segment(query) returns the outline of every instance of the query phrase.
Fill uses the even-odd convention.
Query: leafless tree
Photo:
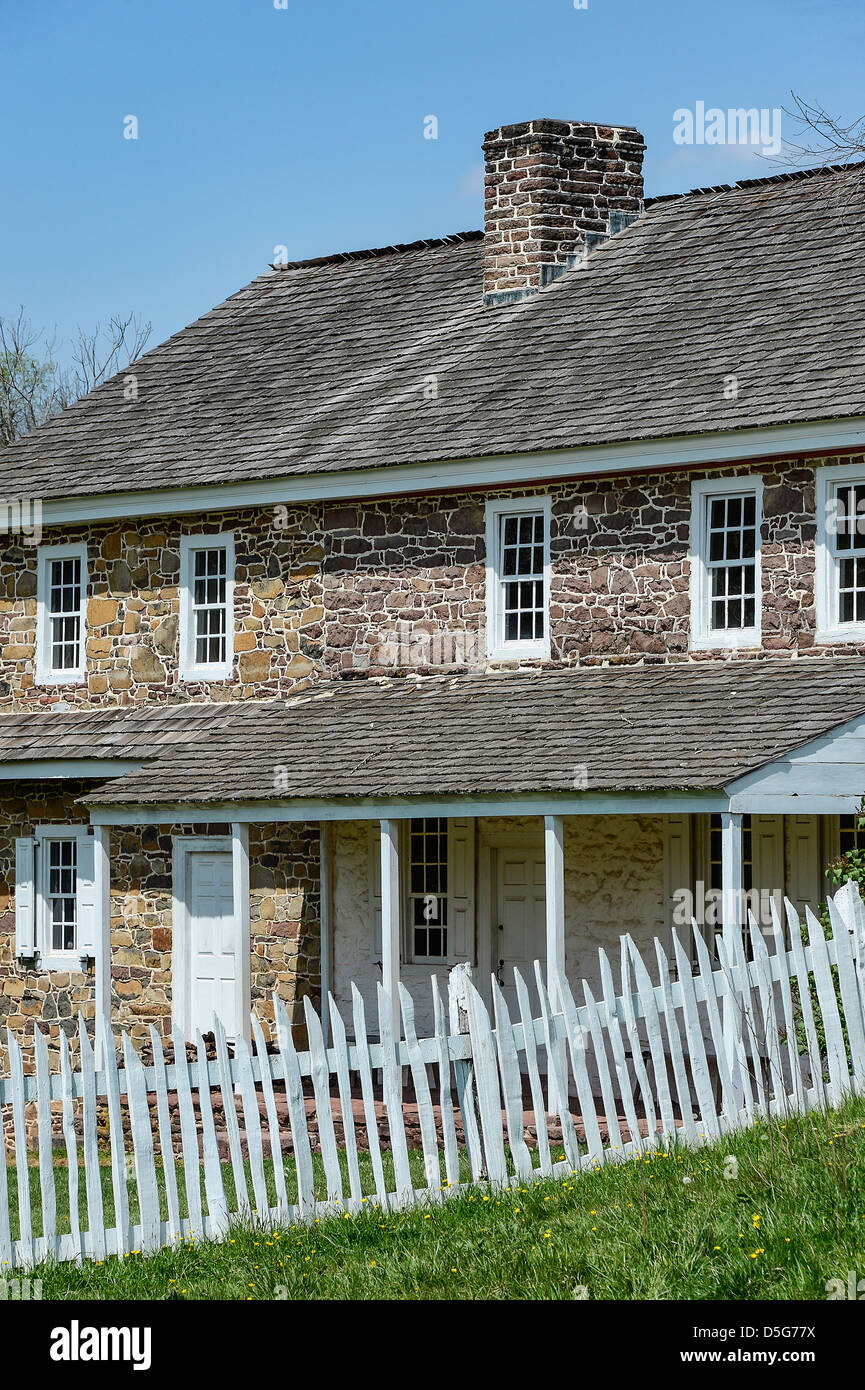
[[[792,92],[793,109],[782,108],[784,116],[793,123],[797,139],[784,141],[784,163],[810,167],[816,164],[833,164],[865,161],[865,116],[860,116],[845,125],[840,118],[831,115],[819,102],[809,102]]]
[[[70,365],[62,367],[57,359],[56,338],[34,327],[22,307],[14,317],[0,317],[0,447],[8,444],[55,415],[137,359],[150,337],[151,325],[134,315],[112,317],[105,328],[98,324],[90,333],[79,327],[70,351]]]
[[[821,103],[808,101],[792,92],[793,109],[782,108],[783,114],[793,128],[794,138],[784,138],[781,157],[777,162],[788,168],[804,169],[840,165],[848,166],[831,185],[832,202],[840,224],[850,230],[855,226],[860,233],[865,210],[865,116],[860,116],[848,123],[829,113]]]

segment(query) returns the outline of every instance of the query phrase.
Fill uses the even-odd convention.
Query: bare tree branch
[[[33,327],[22,306],[14,318],[0,317],[0,447],[8,444],[52,417],[135,361],[144,349],[151,333],[151,323],[142,323],[138,315],[112,316],[104,330],[99,323],[89,334],[79,326],[71,351],[71,366],[64,369],[56,361],[55,340]]]

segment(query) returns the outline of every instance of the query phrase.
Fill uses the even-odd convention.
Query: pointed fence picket
[[[432,978],[432,1037],[418,1036],[415,999],[401,986],[398,1014],[379,985],[376,1036],[369,1035],[363,998],[352,986],[350,1036],[334,999],[328,998],[331,1046],[326,1046],[319,1014],[304,1000],[307,1051],[297,1051],[284,1004],[273,998],[273,1046],[255,1016],[248,1036],[229,1042],[220,1024],[215,1025],[216,1058],[209,1058],[200,1033],[192,1055],[176,1030],[169,1062],[155,1028],[150,1030],[152,1065],[147,1066],[123,1032],[119,1060],[110,1031],[101,1035],[99,1072],[84,1019],[78,1021],[76,1063],[65,1031],[60,1036],[58,1073],[52,1075],[46,1037],[36,1032],[31,1075],[17,1038],[8,1033],[8,1075],[0,1078],[0,1260],[5,1268],[153,1251],[189,1237],[223,1238],[234,1221],[289,1225],[371,1205],[383,1211],[436,1202],[460,1190],[463,1159],[474,1180],[504,1187],[638,1157],[653,1147],[704,1142],[764,1117],[826,1106],[865,1090],[865,908],[854,885],[845,885],[830,905],[831,935],[810,912],[804,946],[794,908],[763,932],[751,916],[746,935],[719,937],[715,968],[710,947],[694,923],[693,957],[673,932],[673,971],[661,942],[655,942],[653,974],[631,936],[621,937],[618,989],[607,952],[599,952],[600,996],[583,980],[579,1005],[563,972],[536,964],[531,982],[515,972],[513,997],[492,979],[488,1007],[467,966],[456,967],[449,978],[449,1022],[436,978]],[[34,1125],[38,1178],[28,1159],[27,1121]],[[111,1193],[112,1220],[103,1207],[103,1188]],[[547,1114],[544,1092],[553,1097],[557,1113]],[[54,1167],[57,1148],[65,1150],[66,1165]],[[364,1127],[369,1157],[360,1152]],[[359,1098],[364,1126],[354,1118]],[[179,1155],[171,1120],[179,1127]]]

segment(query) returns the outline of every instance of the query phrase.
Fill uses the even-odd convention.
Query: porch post
[[[725,943],[731,932],[739,930],[741,926],[742,890],[743,884],[742,835],[742,815],[728,812],[721,812],[722,866],[722,921]]]
[[[551,1008],[555,1011],[561,1008],[558,989],[555,983],[554,966],[564,974],[565,962],[563,822],[562,815],[545,815],[545,895],[547,986]],[[548,1107],[551,1114],[567,1108],[567,1095],[559,1097],[551,1069],[548,1073]],[[567,1078],[565,1040],[561,1039],[552,1045],[558,1050],[560,1071]]]
[[[382,917],[382,965],[383,987],[391,1001],[392,1017],[395,1039],[399,1034],[400,923],[399,840],[399,822],[391,819],[382,819],[380,823],[381,837],[381,895]]]
[[[249,824],[235,821],[231,826],[234,912],[237,937],[240,946],[239,973],[239,1017],[236,1022],[238,1035],[249,1041],[251,1034],[250,1018],[251,1002],[251,941],[249,863]]]
[[[742,815],[728,812],[721,812],[721,833],[722,935],[727,951],[728,960],[732,962],[736,959],[732,946],[735,933],[741,931],[741,916],[743,873],[742,850]],[[734,1063],[741,1020],[736,1017],[732,996],[725,994],[722,1011],[722,1036],[728,1071],[736,1075]]]
[[[553,967],[557,967],[564,975],[565,965],[564,880],[563,817],[558,815],[545,816],[545,870],[547,985],[552,1005],[556,1004],[557,992],[553,983]]]
[[[329,1045],[329,1029],[330,1019],[328,998],[331,988],[332,935],[330,866],[331,856],[331,827],[329,822],[319,822],[320,846],[319,873],[320,895],[320,962],[321,1022],[325,1048]]]
[[[105,1061],[99,1024],[104,1023],[107,1035],[111,1037],[111,945],[110,922],[110,863],[109,852],[110,830],[108,826],[95,826],[94,831],[94,860],[95,898],[97,919],[96,932],[95,989],[95,1050],[97,1067],[105,1067]]]

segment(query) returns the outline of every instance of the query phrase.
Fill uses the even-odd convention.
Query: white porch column
[[[109,850],[110,830],[108,826],[95,826],[94,831],[94,870],[97,923],[95,974],[95,1036],[94,1041],[97,1067],[105,1067],[100,1027],[100,1023],[104,1024],[107,1035],[111,1037],[111,944],[110,921],[110,865]]]
[[[330,1019],[328,997],[332,987],[332,946],[333,926],[331,918],[331,826],[329,822],[319,822],[320,846],[319,874],[320,892],[320,963],[321,1017],[322,1029],[325,1048],[329,1045],[329,1031]]]
[[[735,933],[741,932],[741,915],[743,872],[742,851],[742,815],[728,812],[721,812],[722,847],[721,879],[722,887],[722,933],[728,959],[732,964],[736,959],[732,945]],[[742,1022],[736,1013],[732,997],[725,994],[722,1010],[722,1031],[724,1048],[728,1070],[736,1074],[734,1064],[737,1046],[737,1039]],[[737,1104],[741,1104],[741,1099],[737,1099]]]
[[[561,1007],[558,988],[555,983],[554,966],[564,974],[565,964],[563,816],[559,815],[545,816],[545,899],[546,933],[547,984],[551,1007],[555,1011]],[[548,1071],[548,1108],[551,1113],[566,1108],[566,1097],[559,1098],[552,1074]],[[554,1045],[558,1052],[560,1070],[567,1079],[566,1051],[565,1042],[563,1038]]]
[[[231,824],[234,911],[237,937],[240,948],[238,1005],[237,1034],[249,1042],[251,1035],[250,1013],[251,1005],[251,938],[250,915],[249,846],[249,825],[244,822],[235,822]]]
[[[721,812],[722,847],[722,904],[722,923],[725,942],[729,939],[730,933],[741,929],[741,911],[743,900],[742,815],[728,812]]]
[[[552,967],[556,967],[564,974],[565,964],[564,875],[563,831],[563,817],[559,815],[545,816],[545,869],[547,986],[554,1007],[558,996],[553,983]]]
[[[380,822],[381,841],[382,962],[383,987],[390,998],[395,1039],[399,1034],[400,922],[399,835],[399,821],[383,818]]]

